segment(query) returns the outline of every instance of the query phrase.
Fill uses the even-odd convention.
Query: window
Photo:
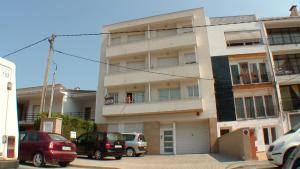
[[[198,85],[193,85],[195,86],[189,86],[188,89],[188,96],[191,97],[199,96],[199,92]]]
[[[178,57],[164,57],[162,58],[158,58],[158,67],[167,67],[174,66],[178,65]]]
[[[126,64],[127,70],[125,71],[132,71],[141,70],[145,70],[145,62],[144,60],[142,61],[137,61],[127,62],[127,66]]]
[[[129,134],[124,134],[123,136],[125,141],[134,141],[135,137],[135,135]]]
[[[241,84],[246,84],[264,82],[268,82],[269,80],[266,68],[266,64],[264,63],[252,63],[244,62],[242,63],[230,65],[231,69],[232,82],[234,85]]]
[[[237,119],[243,119],[245,118],[244,107],[244,103],[243,98],[235,98],[235,107]]]
[[[261,96],[255,96],[255,102],[257,117],[263,117],[267,116],[265,114],[264,104],[263,101],[263,97]]]
[[[177,100],[181,99],[180,98],[180,88],[169,88],[165,89],[159,89],[159,100],[162,101]]]
[[[266,112],[268,116],[275,116],[274,106],[272,96],[270,95],[266,95],[268,96],[264,96],[266,108]]]
[[[300,72],[300,54],[296,53],[298,54],[293,54],[279,55],[275,55],[274,58],[275,67],[276,71],[276,75],[281,76],[279,75],[284,75],[299,74]]]
[[[233,84],[240,84],[240,77],[238,67],[238,65],[231,65],[231,72],[232,76]]]
[[[52,140],[57,141],[66,141],[67,139],[61,135],[52,133],[49,133],[48,135]]]
[[[26,140],[29,141],[38,141],[39,140],[39,136],[38,133],[27,133],[26,136]]]
[[[253,97],[245,97],[245,104],[247,116],[247,118],[255,118],[255,111],[254,106]]]
[[[195,52],[191,53],[185,53],[184,56],[185,64],[192,64],[196,63],[196,56]]]
[[[265,63],[259,63],[260,71],[261,81],[264,82],[268,82],[269,81],[268,78],[266,67]]]
[[[112,97],[113,101],[113,104],[117,104],[118,102],[118,93],[111,93],[107,94],[111,97]]]
[[[247,31],[242,31],[226,32],[224,33],[226,41],[226,43],[228,47],[235,46],[242,46],[255,45],[260,44],[260,41],[261,35],[259,30],[251,30]]]
[[[249,64],[250,66],[250,70],[252,83],[258,83],[259,82],[259,78],[258,73],[257,64],[255,63],[251,63]]]
[[[265,127],[264,129],[263,127],[264,142],[267,146],[268,145],[273,142],[275,141],[277,136],[276,135],[276,128],[274,127]]]
[[[248,63],[242,63],[238,64],[240,65],[240,75],[242,78],[243,85],[244,84],[250,84],[251,81],[250,80],[249,70],[248,67]]]
[[[145,40],[146,37],[144,32],[134,32],[136,33],[132,33],[128,35],[127,40],[128,43],[133,42],[142,41],[140,40]]]
[[[109,73],[111,74],[120,72],[120,71],[119,67],[120,69],[120,64],[118,63],[114,64],[109,64]]]
[[[126,102],[127,103],[140,103],[144,102],[144,92],[142,91],[136,91],[132,92],[127,92],[126,97],[127,95]]]
[[[299,27],[296,27],[292,28],[279,28],[269,29],[267,30],[269,38],[269,41],[270,45],[276,45],[291,44],[295,44],[300,43],[300,36],[299,38],[300,33],[300,29]]]
[[[89,133],[88,136],[88,141],[91,142],[98,140],[97,139],[97,134],[95,133]]]

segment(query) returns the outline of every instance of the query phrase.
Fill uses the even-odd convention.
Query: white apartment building
[[[111,34],[102,36],[101,60],[108,64],[100,64],[99,77],[99,85],[97,93],[96,110],[96,122],[99,130],[125,132],[144,132],[148,145],[149,154],[175,154],[198,153],[207,153],[216,150],[217,129],[214,82],[206,27],[194,27],[208,24],[203,9],[200,8],[132,20],[104,26],[103,31]]]
[[[257,20],[256,15],[247,15],[243,16],[235,16],[210,18],[210,26],[207,28],[212,65],[213,72],[215,80],[215,88],[218,123],[218,137],[239,128],[248,127],[255,129],[257,153],[265,152],[269,144],[282,134],[281,120],[278,116],[280,111],[279,110],[275,85],[275,79],[272,70],[272,60],[265,41],[263,28],[263,24]]]
[[[268,45],[270,54],[273,59],[272,65],[274,69],[274,73],[276,80],[276,85],[277,87],[279,100],[281,100],[280,105],[282,113],[283,125],[286,131],[292,128],[296,125],[300,123],[300,59],[300,17],[296,6],[292,6],[290,9],[291,14],[287,17],[264,18],[262,21],[264,24],[264,28],[265,36],[268,41]]]

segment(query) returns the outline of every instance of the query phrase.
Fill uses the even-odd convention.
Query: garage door
[[[190,154],[203,153],[207,153],[210,151],[209,136],[209,130],[208,125],[209,127],[208,121],[200,121],[196,122],[192,122],[176,123],[176,150],[177,154]]]

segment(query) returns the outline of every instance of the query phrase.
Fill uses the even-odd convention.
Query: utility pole
[[[45,106],[45,101],[47,88],[48,82],[48,75],[50,68],[52,60],[53,47],[54,43],[55,36],[56,35],[52,34],[49,40],[48,40],[50,44],[48,52],[47,63],[45,70],[43,86],[41,99],[40,108],[40,112],[44,112]]]
[[[52,85],[51,92],[50,106],[49,109],[48,118],[51,118],[52,110],[53,100],[54,94],[55,82],[57,69],[57,65],[54,61],[55,67],[55,71],[53,73]]]

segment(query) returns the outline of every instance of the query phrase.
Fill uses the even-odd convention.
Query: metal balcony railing
[[[277,67],[276,70],[276,75],[278,76],[291,75],[296,74],[300,74],[300,65],[293,66],[291,65],[287,65],[285,66]]]
[[[280,36],[281,35],[277,36],[270,36],[268,39],[270,45],[279,45],[294,44],[300,44],[300,32],[299,35],[293,35],[289,34]]]
[[[38,118],[38,114],[27,114],[24,118],[20,118],[19,121],[19,122],[28,123],[32,123]]]

